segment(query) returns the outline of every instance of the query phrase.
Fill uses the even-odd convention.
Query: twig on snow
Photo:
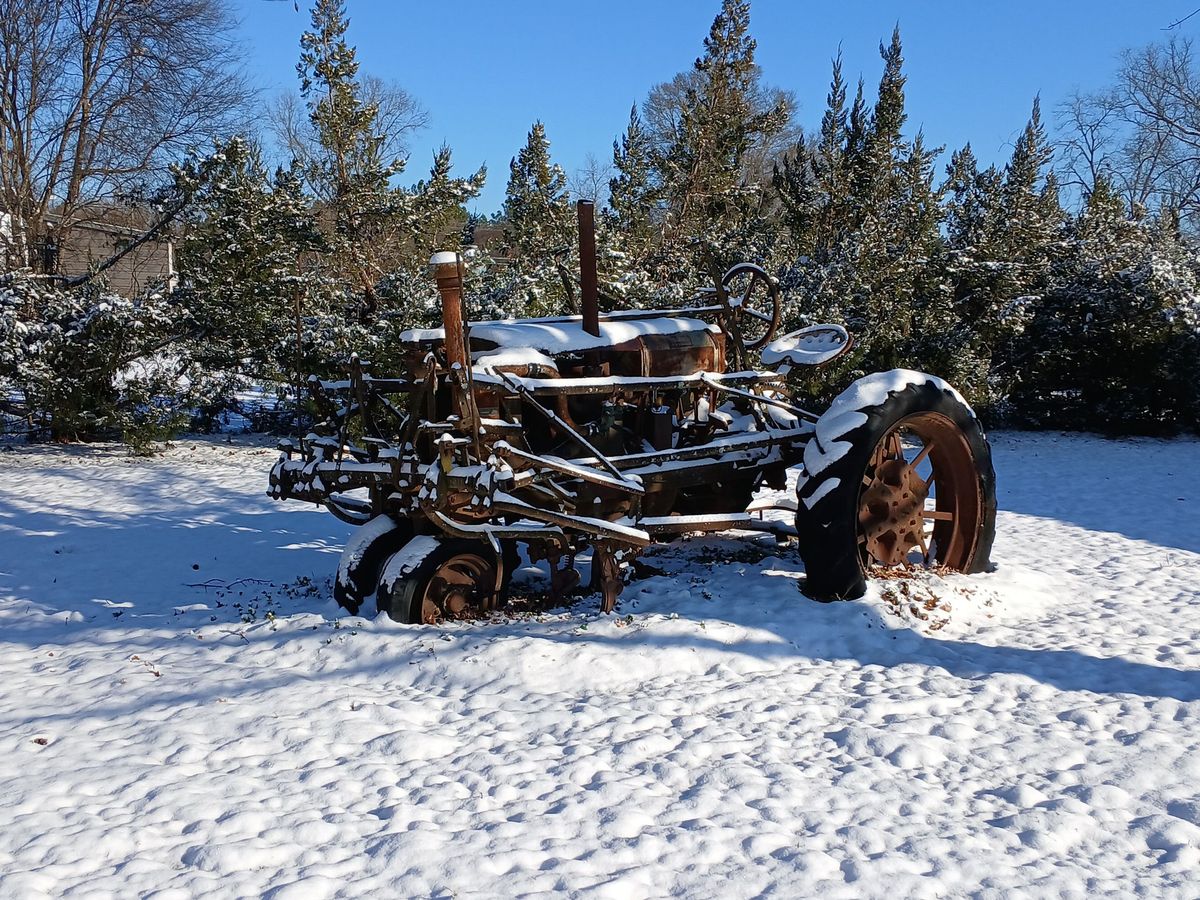
[[[222,579],[217,578],[213,578],[204,582],[196,583],[185,583],[184,586],[191,588],[201,588],[207,591],[209,588],[227,590],[240,586],[254,585],[261,586],[271,586],[274,584],[268,580],[252,578],[242,578],[227,582]]]

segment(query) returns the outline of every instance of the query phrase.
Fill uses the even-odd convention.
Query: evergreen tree
[[[349,26],[344,0],[316,0],[311,16],[311,29],[301,36],[301,54],[297,69],[320,152],[312,155],[307,178],[319,198],[328,206],[330,247],[344,277],[362,297],[364,318],[377,311],[376,281],[388,270],[387,246],[401,201],[400,192],[392,188],[389,180],[403,170],[404,160],[382,158],[382,137],[377,133],[375,105],[363,102],[355,48],[347,44],[346,33]]]
[[[761,138],[786,129],[792,112],[787,98],[779,95],[768,109],[758,108],[759,72],[754,61],[755,41],[749,34],[749,0],[725,0],[704,43],[704,54],[695,61],[694,74],[682,100],[677,137],[658,152],[655,162],[663,192],[664,211],[659,266],[661,275],[678,280],[681,269],[706,270],[703,258],[681,251],[688,238],[704,236],[723,264],[764,257],[762,216],[767,195],[762,184],[744,178],[743,162],[748,151]]]
[[[789,318],[798,324],[818,318],[844,322],[856,336],[856,350],[842,362],[843,371],[917,364],[928,347],[916,338],[920,323],[946,323],[947,290],[943,279],[940,193],[934,187],[933,162],[941,149],[928,149],[921,134],[907,142],[903,135],[905,112],[903,57],[899,33],[895,31],[889,44],[879,46],[884,66],[875,103],[869,113],[861,79],[848,112],[840,57],[835,59],[826,108],[817,140],[804,142],[777,167],[774,185],[779,198],[794,260],[784,277],[785,286],[806,299],[808,309],[793,311]]]
[[[647,273],[647,264],[652,254],[661,223],[660,197],[661,190],[656,178],[652,143],[635,105],[631,109],[628,125],[620,140],[613,144],[613,164],[616,174],[609,182],[608,208],[602,221],[607,239],[600,244],[607,261],[607,284],[627,301],[637,302],[650,296],[654,287]]]
[[[960,150],[952,153],[943,190],[945,196],[946,222],[945,228],[949,247],[956,250],[979,245],[984,241],[986,216],[985,196],[976,158],[969,142]]]
[[[272,177],[266,172],[258,148],[237,137],[219,149],[220,170],[200,189],[190,210],[191,223],[180,246],[181,297],[186,297],[195,342],[192,356],[209,371],[226,373],[233,378],[272,382],[301,381],[306,374],[301,319],[328,309],[328,288],[315,269],[324,246],[297,170],[279,168]]]
[[[519,315],[546,315],[560,313],[573,304],[556,262],[569,272],[577,270],[571,255],[575,243],[572,228],[573,220],[565,172],[550,157],[550,144],[542,122],[533,123],[525,145],[512,160],[503,211],[505,225],[503,247],[511,261],[510,289],[520,304],[514,311]]]
[[[861,151],[850,153],[855,162],[853,175],[852,190],[859,205],[860,219],[864,220],[894,200],[898,192],[898,162],[904,150],[902,129],[906,120],[902,46],[898,28],[896,28],[888,45],[880,44],[879,50],[884,62],[884,70],[879,85],[877,99],[870,118],[870,124],[861,140]]]
[[[817,142],[802,140],[774,166],[773,187],[781,207],[780,220],[790,237],[790,250],[794,258],[809,261],[827,262],[830,253],[847,228],[848,200],[846,87],[842,77],[842,60],[840,52],[833,62],[833,72]]]
[[[1200,424],[1197,396],[1200,385],[1200,308],[1195,299],[1200,288],[1200,267],[1193,252],[1184,247],[1170,229],[1127,219],[1123,203],[1106,178],[1098,178],[1063,253],[1057,259],[1051,281],[1026,330],[1022,377],[1014,388],[1014,410],[1023,422],[1039,427],[1094,429],[1109,432],[1168,433]]]
[[[369,325],[380,313],[381,298],[394,305],[411,299],[411,291],[396,289],[424,270],[428,247],[459,235],[466,218],[465,201],[477,195],[487,177],[484,168],[465,179],[450,176],[450,150],[443,147],[435,156],[430,179],[406,190],[393,182],[404,169],[405,159],[385,157],[386,136],[381,134],[377,104],[366,101],[355,50],[345,39],[349,24],[344,0],[315,0],[311,29],[302,36],[300,61],[297,68],[318,147],[310,155],[305,177],[322,205],[321,225],[331,252],[326,259],[333,268],[331,272],[359,302],[359,322]],[[401,314],[419,315],[420,309],[400,309]]]
[[[448,146],[444,145],[435,152],[428,179],[421,180],[406,191],[410,199],[407,220],[411,230],[412,255],[418,265],[423,267],[431,254],[441,249],[449,237],[457,236],[469,244],[463,231],[468,222],[466,203],[477,196],[482,189],[486,178],[486,168],[482,167],[470,177],[462,178],[452,176],[452,153]]]
[[[1053,150],[1047,139],[1040,112],[1040,98],[1035,98],[1030,118],[1014,147],[1012,157],[1005,168],[1001,197],[1000,237],[1002,250],[1011,258],[1023,258],[1031,267],[1048,263],[1058,228],[1062,225],[1064,217],[1059,202],[1055,175],[1047,170],[1053,156]],[[1029,275],[1030,285],[1038,277],[1035,271]]]

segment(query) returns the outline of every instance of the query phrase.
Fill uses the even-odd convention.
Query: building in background
[[[40,272],[70,278],[86,274],[116,257],[144,235],[152,223],[155,212],[134,207],[95,205],[80,211],[82,218],[68,229],[61,241],[53,238],[43,241],[31,251],[35,259],[15,260],[4,254],[3,269],[8,270],[30,266]],[[142,243],[122,255],[98,276],[111,291],[129,297],[160,287],[174,289],[177,276],[174,255],[174,235],[168,231]],[[0,237],[11,238],[11,216],[0,212]]]

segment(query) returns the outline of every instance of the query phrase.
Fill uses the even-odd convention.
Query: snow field
[[[114,447],[0,450],[0,780],[0,897],[127,896],[615,896],[1090,896],[1107,893],[1194,897],[1200,849],[1200,528],[1194,483],[1200,443],[1001,433],[993,437],[1001,508],[993,574],[874,581],[863,602],[816,605],[797,591],[803,570],[794,549],[750,533],[680,541],[644,556],[661,573],[630,584],[616,616],[598,616],[596,598],[536,616],[432,628],[341,615],[329,596],[348,527],[308,506],[274,503],[263,494],[275,453],[254,439],[182,441],[163,459],[133,460]]]

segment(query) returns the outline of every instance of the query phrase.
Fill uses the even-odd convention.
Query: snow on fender
[[[340,559],[337,575],[337,583],[345,588],[351,585],[350,572],[362,562],[366,549],[385,534],[398,528],[397,522],[388,516],[377,516],[357,529],[346,543]]]
[[[438,549],[440,541],[437,537],[428,535],[419,535],[414,537],[399,551],[388,560],[379,578],[380,588],[386,591],[392,591],[398,583],[418,568],[422,562]]]

